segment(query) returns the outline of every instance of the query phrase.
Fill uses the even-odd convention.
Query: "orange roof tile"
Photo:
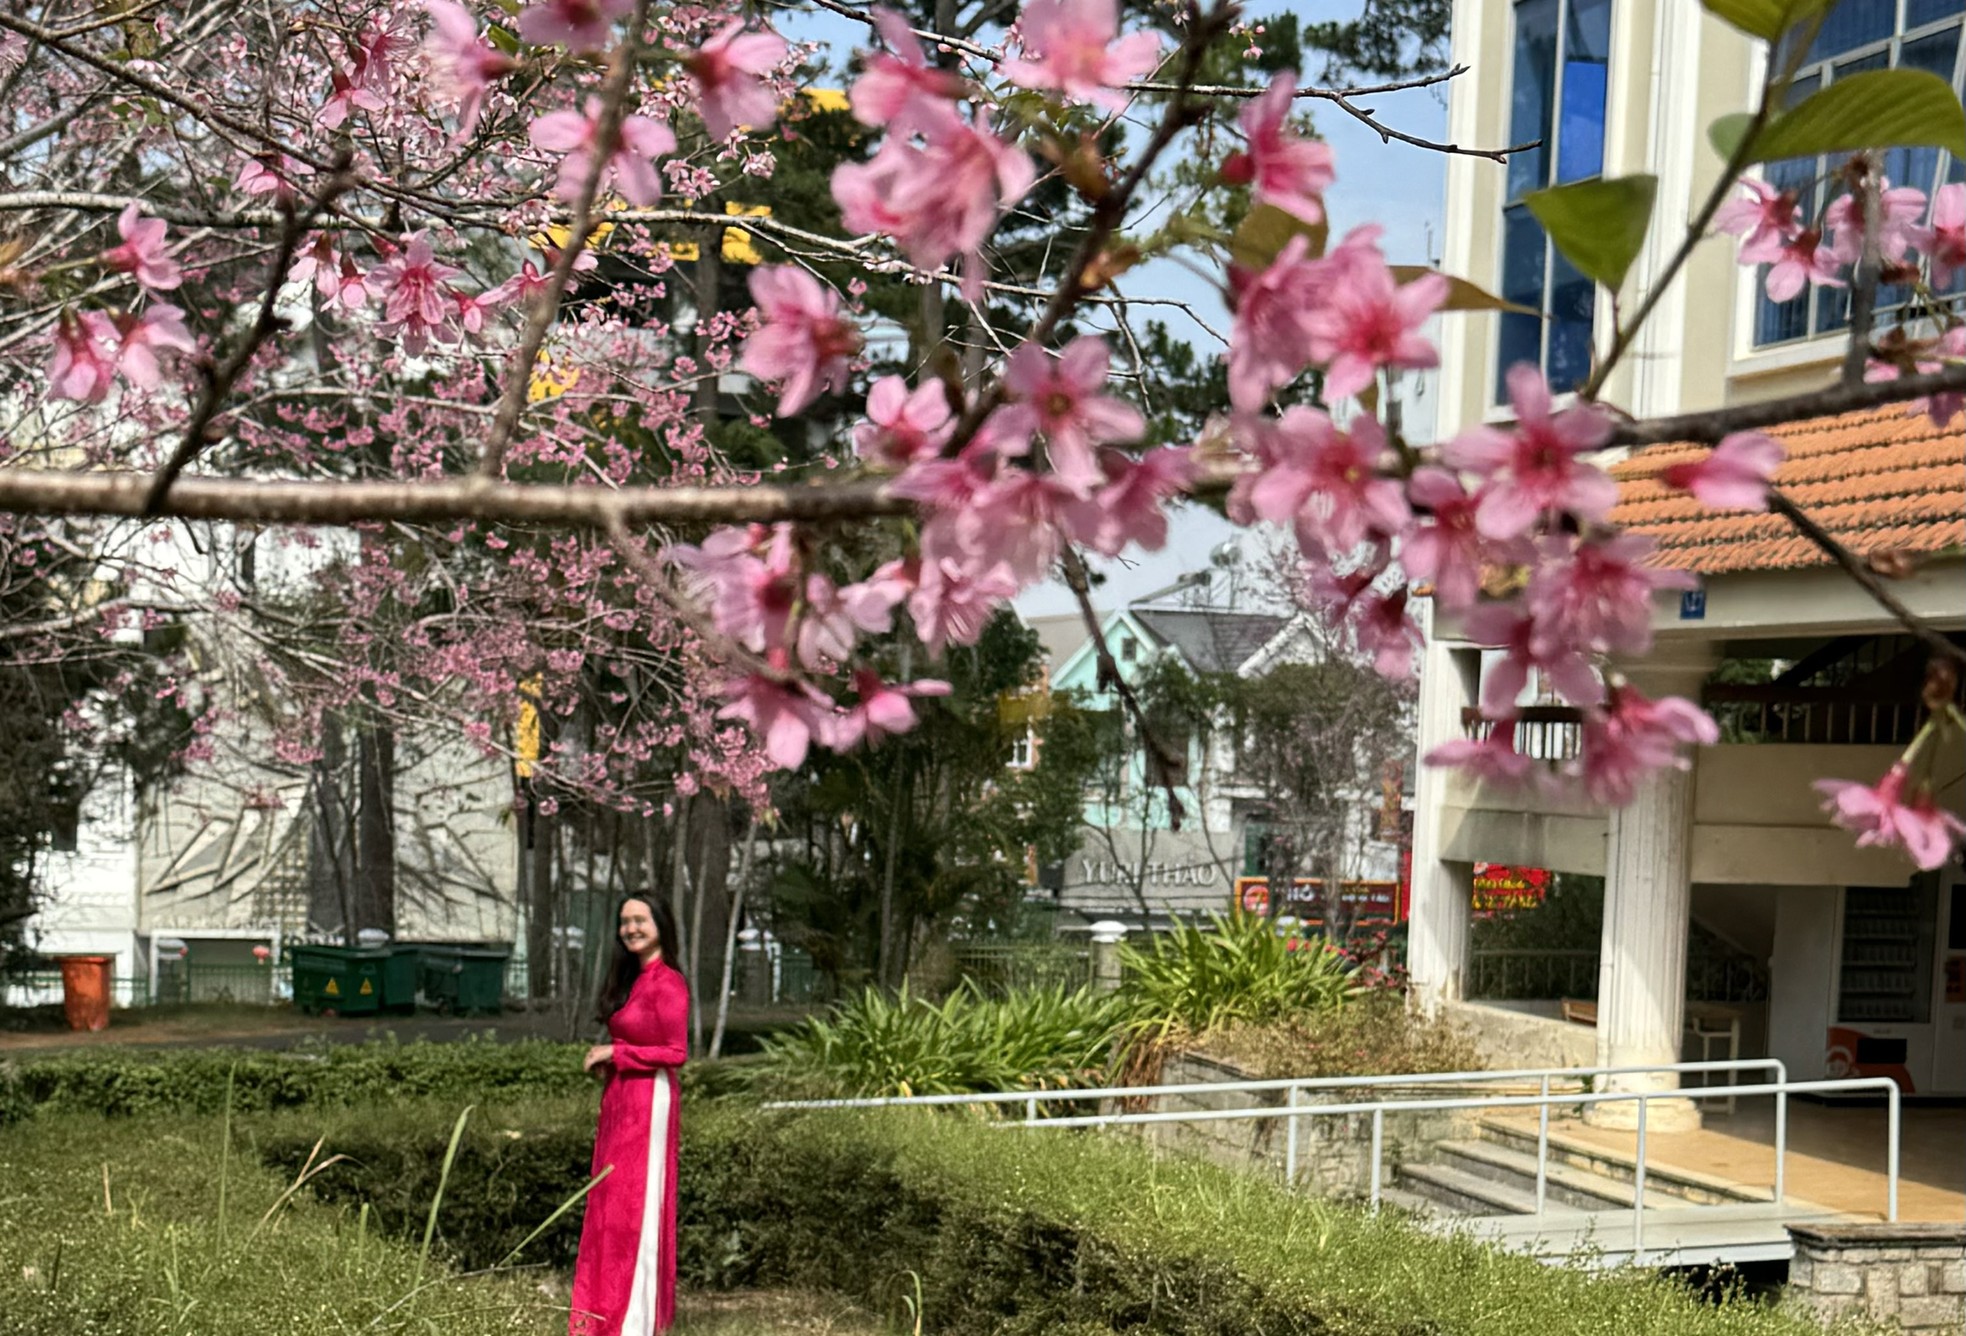
[[[1896,551],[1927,555],[1966,544],[1966,434],[1957,423],[1942,429],[1896,405],[1880,409],[1782,424],[1767,431],[1783,443],[1788,456],[1775,475],[1776,484],[1823,527],[1860,556]],[[1651,536],[1660,544],[1655,564],[1712,574],[1757,570],[1786,570],[1829,564],[1829,558],[1782,519],[1769,514],[1709,511],[1688,495],[1666,489],[1655,476],[1672,463],[1698,458],[1704,447],[1670,444],[1643,448],[1609,470],[1620,481],[1620,500],[1611,521]]]

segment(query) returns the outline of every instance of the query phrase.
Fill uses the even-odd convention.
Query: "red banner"
[[[1551,876],[1547,870],[1488,863],[1475,863],[1473,872],[1471,906],[1476,913],[1488,914],[1541,907],[1547,896]]]

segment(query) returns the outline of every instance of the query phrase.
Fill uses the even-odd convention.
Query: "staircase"
[[[1425,1218],[1524,1216],[1536,1215],[1537,1137],[1535,1127],[1491,1116],[1477,1123],[1475,1138],[1438,1144],[1434,1161],[1400,1165],[1382,1201]],[[1545,1176],[1547,1212],[1629,1212],[1634,1204],[1636,1165],[1634,1156],[1591,1144],[1552,1129],[1549,1135]],[[1769,1192],[1707,1176],[1658,1166],[1648,1159],[1645,1208],[1665,1210],[1690,1206],[1770,1202]]]

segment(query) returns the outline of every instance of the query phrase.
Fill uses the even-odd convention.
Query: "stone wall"
[[[1473,1039],[1485,1066],[1497,1069],[1588,1067],[1598,1063],[1595,1028],[1562,1020],[1559,1002],[1485,1002],[1449,1001],[1442,1003],[1442,1012]]]
[[[1304,1117],[1297,1120],[1296,1183],[1320,1195],[1345,1198],[1369,1196],[1372,1122],[1369,1113]],[[1288,1162],[1289,1119],[1268,1118],[1149,1124],[1150,1137],[1156,1144],[1200,1155],[1215,1162],[1241,1168],[1258,1168],[1281,1178]],[[1382,1184],[1390,1185],[1397,1164],[1430,1159],[1438,1142],[1471,1136],[1474,1114],[1470,1111],[1387,1112],[1383,1119]],[[1285,1092],[1214,1091],[1161,1097],[1150,1100],[1153,1111],[1193,1111],[1284,1106]],[[1390,1087],[1304,1092],[1297,1099],[1301,1106],[1365,1102],[1369,1100],[1442,1098],[1470,1093],[1468,1087]],[[1192,1054],[1167,1062],[1158,1081],[1164,1084],[1228,1083],[1250,1079],[1236,1068]]]
[[[1791,1263],[1785,1301],[1826,1321],[1851,1315],[1892,1321],[1914,1336],[1955,1336],[1966,1331],[1966,1225],[1886,1223],[1790,1226],[1797,1253]]]

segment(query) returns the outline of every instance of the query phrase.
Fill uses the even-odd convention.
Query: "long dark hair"
[[[612,949],[597,1001],[596,1019],[604,1024],[624,1005],[643,967],[639,957],[622,944],[618,932],[621,910],[629,901],[639,901],[648,905],[656,929],[662,960],[672,969],[680,970],[676,953],[679,937],[675,916],[667,900],[652,893],[632,892],[618,900],[609,928]]]

